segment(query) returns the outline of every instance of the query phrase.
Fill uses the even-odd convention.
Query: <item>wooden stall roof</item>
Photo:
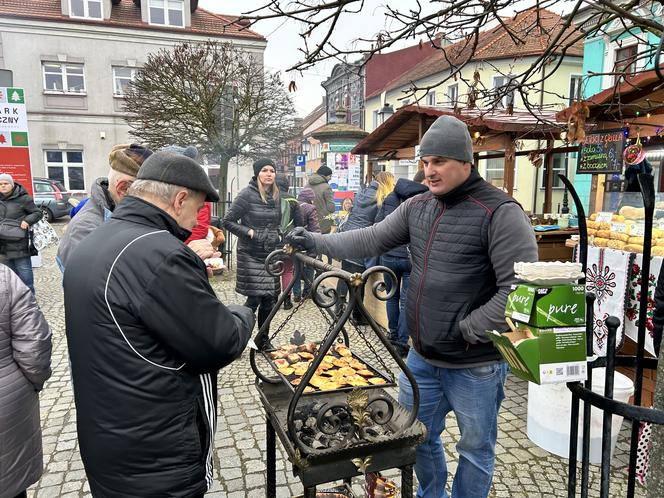
[[[596,94],[585,101],[590,111],[590,118],[596,121],[613,121],[620,122],[645,117],[648,113],[660,123],[664,123],[664,81],[660,80],[654,69],[649,71],[641,72],[628,79],[618,86],[614,86]],[[572,111],[571,106],[557,114],[558,121],[567,121]]]
[[[555,120],[554,113],[544,112],[537,118],[527,111],[516,110],[511,114],[506,111],[489,111],[485,109],[462,109],[438,106],[424,106],[413,104],[401,108],[387,120],[356,145],[352,152],[356,154],[367,154],[381,156],[397,150],[415,146],[419,144],[421,136],[440,115],[452,115],[465,122],[468,126],[471,134],[490,135],[513,134],[515,139],[528,140],[539,140],[558,139],[562,126],[557,124],[552,124]]]

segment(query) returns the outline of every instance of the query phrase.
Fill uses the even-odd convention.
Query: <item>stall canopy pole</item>
[[[543,213],[552,213],[552,202],[553,172],[553,162],[554,158],[553,145],[553,140],[547,140],[547,152],[545,156],[545,168],[544,173],[545,191]]]
[[[503,185],[509,196],[513,195],[514,184],[515,150],[514,138],[512,134],[505,134],[505,149]]]

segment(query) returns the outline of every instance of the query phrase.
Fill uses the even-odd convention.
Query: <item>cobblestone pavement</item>
[[[90,495],[77,445],[74,400],[70,381],[64,325],[63,299],[60,274],[54,262],[54,248],[48,248],[43,255],[44,266],[35,270],[36,289],[39,302],[53,330],[53,374],[41,394],[41,413],[43,432],[45,471],[40,481],[29,489],[28,497],[82,497]],[[206,496],[231,498],[262,495],[265,483],[265,423],[248,358],[248,354],[221,372],[219,376],[219,421],[215,444],[215,485]],[[492,497],[566,497],[567,461],[542,450],[529,441],[526,435],[527,383],[511,376],[507,380],[506,395],[500,414],[496,465]],[[325,329],[325,321],[312,303],[306,302],[278,337],[288,337],[296,329],[311,335]],[[621,497],[626,496],[627,424],[624,424],[613,462],[611,496]],[[284,451],[277,443],[277,497],[288,497],[302,494],[302,487],[292,473]],[[243,299],[233,291],[233,274],[214,277],[214,286],[220,299],[226,303],[241,303]],[[444,436],[450,471],[456,470],[454,446],[460,436],[454,418],[450,414]],[[599,496],[598,467],[592,466],[592,496]],[[274,323],[278,323],[286,317],[286,312],[280,312]],[[350,345],[361,340],[353,333]],[[397,476],[392,470],[386,475]]]

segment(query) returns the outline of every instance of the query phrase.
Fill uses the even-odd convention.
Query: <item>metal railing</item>
[[[641,284],[636,355],[616,355],[616,336],[621,320],[612,316],[604,320],[608,331],[607,355],[588,362],[588,375],[585,383],[571,382],[566,385],[572,394],[568,478],[568,498],[577,497],[577,460],[580,401],[584,402],[583,411],[580,496],[587,498],[589,491],[589,470],[591,407],[595,406],[603,411],[602,438],[600,476],[600,498],[609,498],[611,449],[612,415],[618,415],[632,421],[628,475],[628,486],[626,498],[633,498],[635,493],[637,452],[639,432],[641,421],[664,426],[664,410],[641,406],[644,369],[657,370],[658,359],[644,357],[649,278],[643,278]],[[644,202],[645,222],[642,274],[649,275],[650,267],[652,228],[655,200],[653,176],[648,174],[639,174],[639,181]],[[634,405],[613,400],[615,367],[635,367],[635,384]],[[579,258],[585,274],[587,266],[587,230],[584,208],[571,182],[563,175],[559,175],[569,190],[575,203],[579,221],[580,242],[579,247]],[[587,337],[587,357],[593,357],[593,330],[595,293],[586,293],[587,311],[586,333]],[[604,393],[599,394],[592,391],[593,368],[606,367]]]

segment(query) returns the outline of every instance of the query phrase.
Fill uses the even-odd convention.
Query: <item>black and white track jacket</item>
[[[243,307],[227,307],[218,300],[208,281],[203,261],[181,242],[189,235],[166,212],[138,198],[126,197],[116,210],[111,219],[87,236],[71,255],[64,276],[66,327],[73,379],[80,450],[93,496],[106,498],[191,497],[203,494],[212,484],[212,447],[216,422],[216,379],[218,370],[240,356],[247,343],[254,324],[251,311]]]

